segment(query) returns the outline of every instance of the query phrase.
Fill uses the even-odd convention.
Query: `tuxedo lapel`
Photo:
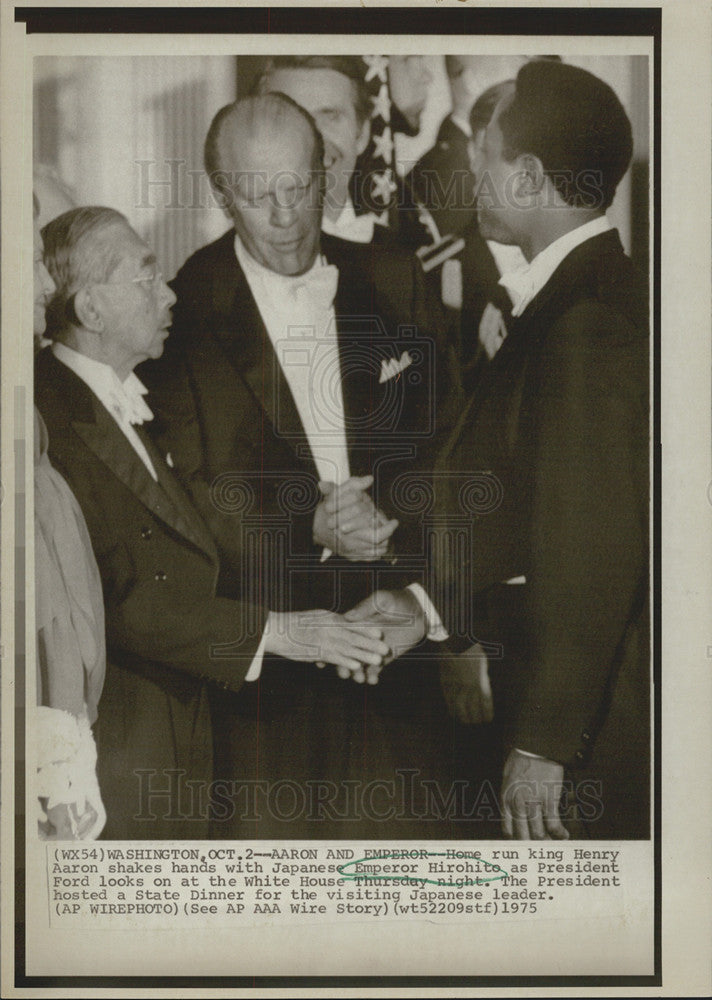
[[[226,260],[214,282],[213,296],[218,322],[214,324],[215,335],[231,364],[244,381],[274,427],[276,435],[290,441],[294,446],[305,441],[306,437],[296,405],[251,290],[230,244],[231,260]]]
[[[168,523],[200,549],[216,557],[216,550],[213,540],[189,498],[180,485],[176,477],[169,468],[147,430],[141,425],[134,427],[148,453],[158,477],[158,484],[172,502],[172,518]]]
[[[156,482],[114,419],[87,385],[49,352],[42,362],[48,371],[47,381],[51,386],[56,405],[65,410],[68,424],[84,444],[131,493],[152,513],[198,548],[214,557],[215,548],[199,517],[181,491],[154,445],[147,436],[140,433],[160,480]]]

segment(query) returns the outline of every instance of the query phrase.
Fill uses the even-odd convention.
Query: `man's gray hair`
[[[314,145],[312,157],[312,170],[320,175],[323,171],[323,140],[311,116],[292,99],[280,93],[268,93],[244,97],[221,108],[213,119],[206,137],[204,151],[204,163],[206,172],[220,204],[227,208],[232,205],[234,184],[236,179],[234,168],[222,160],[221,147],[225,130],[231,127],[243,131],[246,139],[264,130],[278,135],[290,120],[298,119],[306,125],[311,134]]]
[[[47,307],[47,329],[44,335],[49,339],[61,339],[63,333],[78,323],[73,306],[74,295],[82,288],[90,284],[107,282],[122,259],[122,254],[110,237],[109,230],[117,224],[129,225],[125,216],[110,207],[89,206],[69,210],[51,221],[42,230],[45,264],[55,283],[56,290]]]

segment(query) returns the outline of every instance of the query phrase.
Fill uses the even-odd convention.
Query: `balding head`
[[[205,166],[216,196],[248,251],[257,261],[272,270],[284,274],[300,274],[311,266],[318,252],[322,205],[323,169],[323,150],[321,138],[310,116],[291,99],[281,94],[267,94],[243,98],[221,109],[212,122],[205,142]]]

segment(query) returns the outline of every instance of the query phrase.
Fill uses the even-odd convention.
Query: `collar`
[[[450,119],[454,125],[462,131],[467,138],[472,138],[472,133],[469,122],[464,118],[451,113]]]
[[[52,351],[55,358],[73,371],[92,391],[106,408],[120,420],[133,424],[139,424],[153,419],[153,413],[143,399],[148,390],[132,371],[123,383],[114,370],[108,365],[86,356],[59,342],[53,342]]]
[[[613,228],[605,215],[596,218],[572,230],[553,242],[543,250],[529,263],[503,274],[499,282],[509,293],[514,303],[512,314],[515,318],[520,316],[535,297],[546,285],[565,258],[577,247],[590,239]]]
[[[338,280],[338,269],[325,261],[323,255],[319,254],[309,270],[301,275],[283,275],[269,269],[253,258],[242,243],[239,235],[235,232],[234,247],[237,260],[243,271],[260,310],[266,305],[289,312],[291,308],[290,303],[300,301],[305,292],[319,310],[325,311],[332,307],[336,292]]]
[[[372,213],[367,213],[360,216],[356,215],[352,200],[348,198],[337,220],[331,220],[324,215],[322,219],[322,231],[328,234],[348,241],[367,244],[372,241],[377,217]]]

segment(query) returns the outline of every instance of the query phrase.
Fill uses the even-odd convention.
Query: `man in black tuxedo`
[[[401,579],[403,560],[424,571],[420,539],[407,529],[416,521],[396,483],[402,474],[432,462],[440,400],[451,406],[457,398],[438,353],[436,332],[426,328],[422,285],[411,282],[412,297],[404,301],[402,288],[393,287],[407,276],[402,257],[384,261],[379,283],[344,241],[321,233],[322,140],[310,117],[287,96],[270,93],[237,101],[217,113],[206,139],[206,166],[214,188],[235,228],[188,259],[172,284],[177,295],[173,331],[163,360],[142,370],[164,428],[161,439],[216,539],[223,563],[221,592],[287,611],[316,606],[345,612],[374,588]],[[446,739],[443,705],[427,676],[422,690],[411,668],[407,685],[398,667],[378,688],[345,685],[330,671],[290,670],[266,657],[260,684],[221,706],[225,711],[218,754],[225,776],[240,772],[271,781],[354,781],[362,787],[375,778],[394,782],[397,762],[427,769],[440,764],[427,742]],[[219,835],[324,836],[338,828],[335,816],[263,816],[258,824],[221,825]],[[373,810],[359,829],[383,830]],[[345,818],[345,829],[357,834],[358,817]]]
[[[649,837],[650,725],[648,508],[649,504],[648,293],[604,215],[632,156],[631,125],[615,93],[597,77],[570,65],[539,61],[524,66],[497,108],[477,157],[478,217],[483,237],[521,246],[530,266],[506,280],[516,299],[510,333],[482,376],[478,389],[437,462],[443,489],[436,500],[438,551],[447,551],[445,519],[454,524],[463,512],[461,476],[471,473],[482,494],[473,516],[468,551],[457,565],[436,559],[431,590],[439,615],[456,647],[481,638],[501,647],[503,658],[492,678],[497,712],[504,723],[505,751],[502,803],[505,834],[519,838],[567,837],[636,838]],[[413,593],[375,597],[382,609],[413,607]],[[436,610],[424,600],[427,621],[437,622]],[[416,613],[412,620],[414,639],[423,632]],[[469,680],[463,665],[461,683],[465,693]],[[354,617],[370,615],[367,604]]]
[[[49,430],[49,458],[71,486],[85,517],[102,580],[107,634],[107,668],[97,727],[98,773],[108,817],[104,837],[114,839],[203,838],[208,834],[207,808],[213,792],[212,743],[206,681],[232,692],[257,677],[262,652],[338,663],[344,671],[379,662],[386,649],[374,633],[357,635],[337,615],[285,616],[276,608],[217,597],[218,555],[213,539],[170,468],[171,460],[158,450],[142,424],[152,421],[143,386],[132,371],[139,362],[161,356],[175,298],[158,271],[155,257],[119,212],[104,207],[72,209],[51,222],[44,230],[46,263],[56,285],[47,331],[54,343],[38,356],[35,400]]]

